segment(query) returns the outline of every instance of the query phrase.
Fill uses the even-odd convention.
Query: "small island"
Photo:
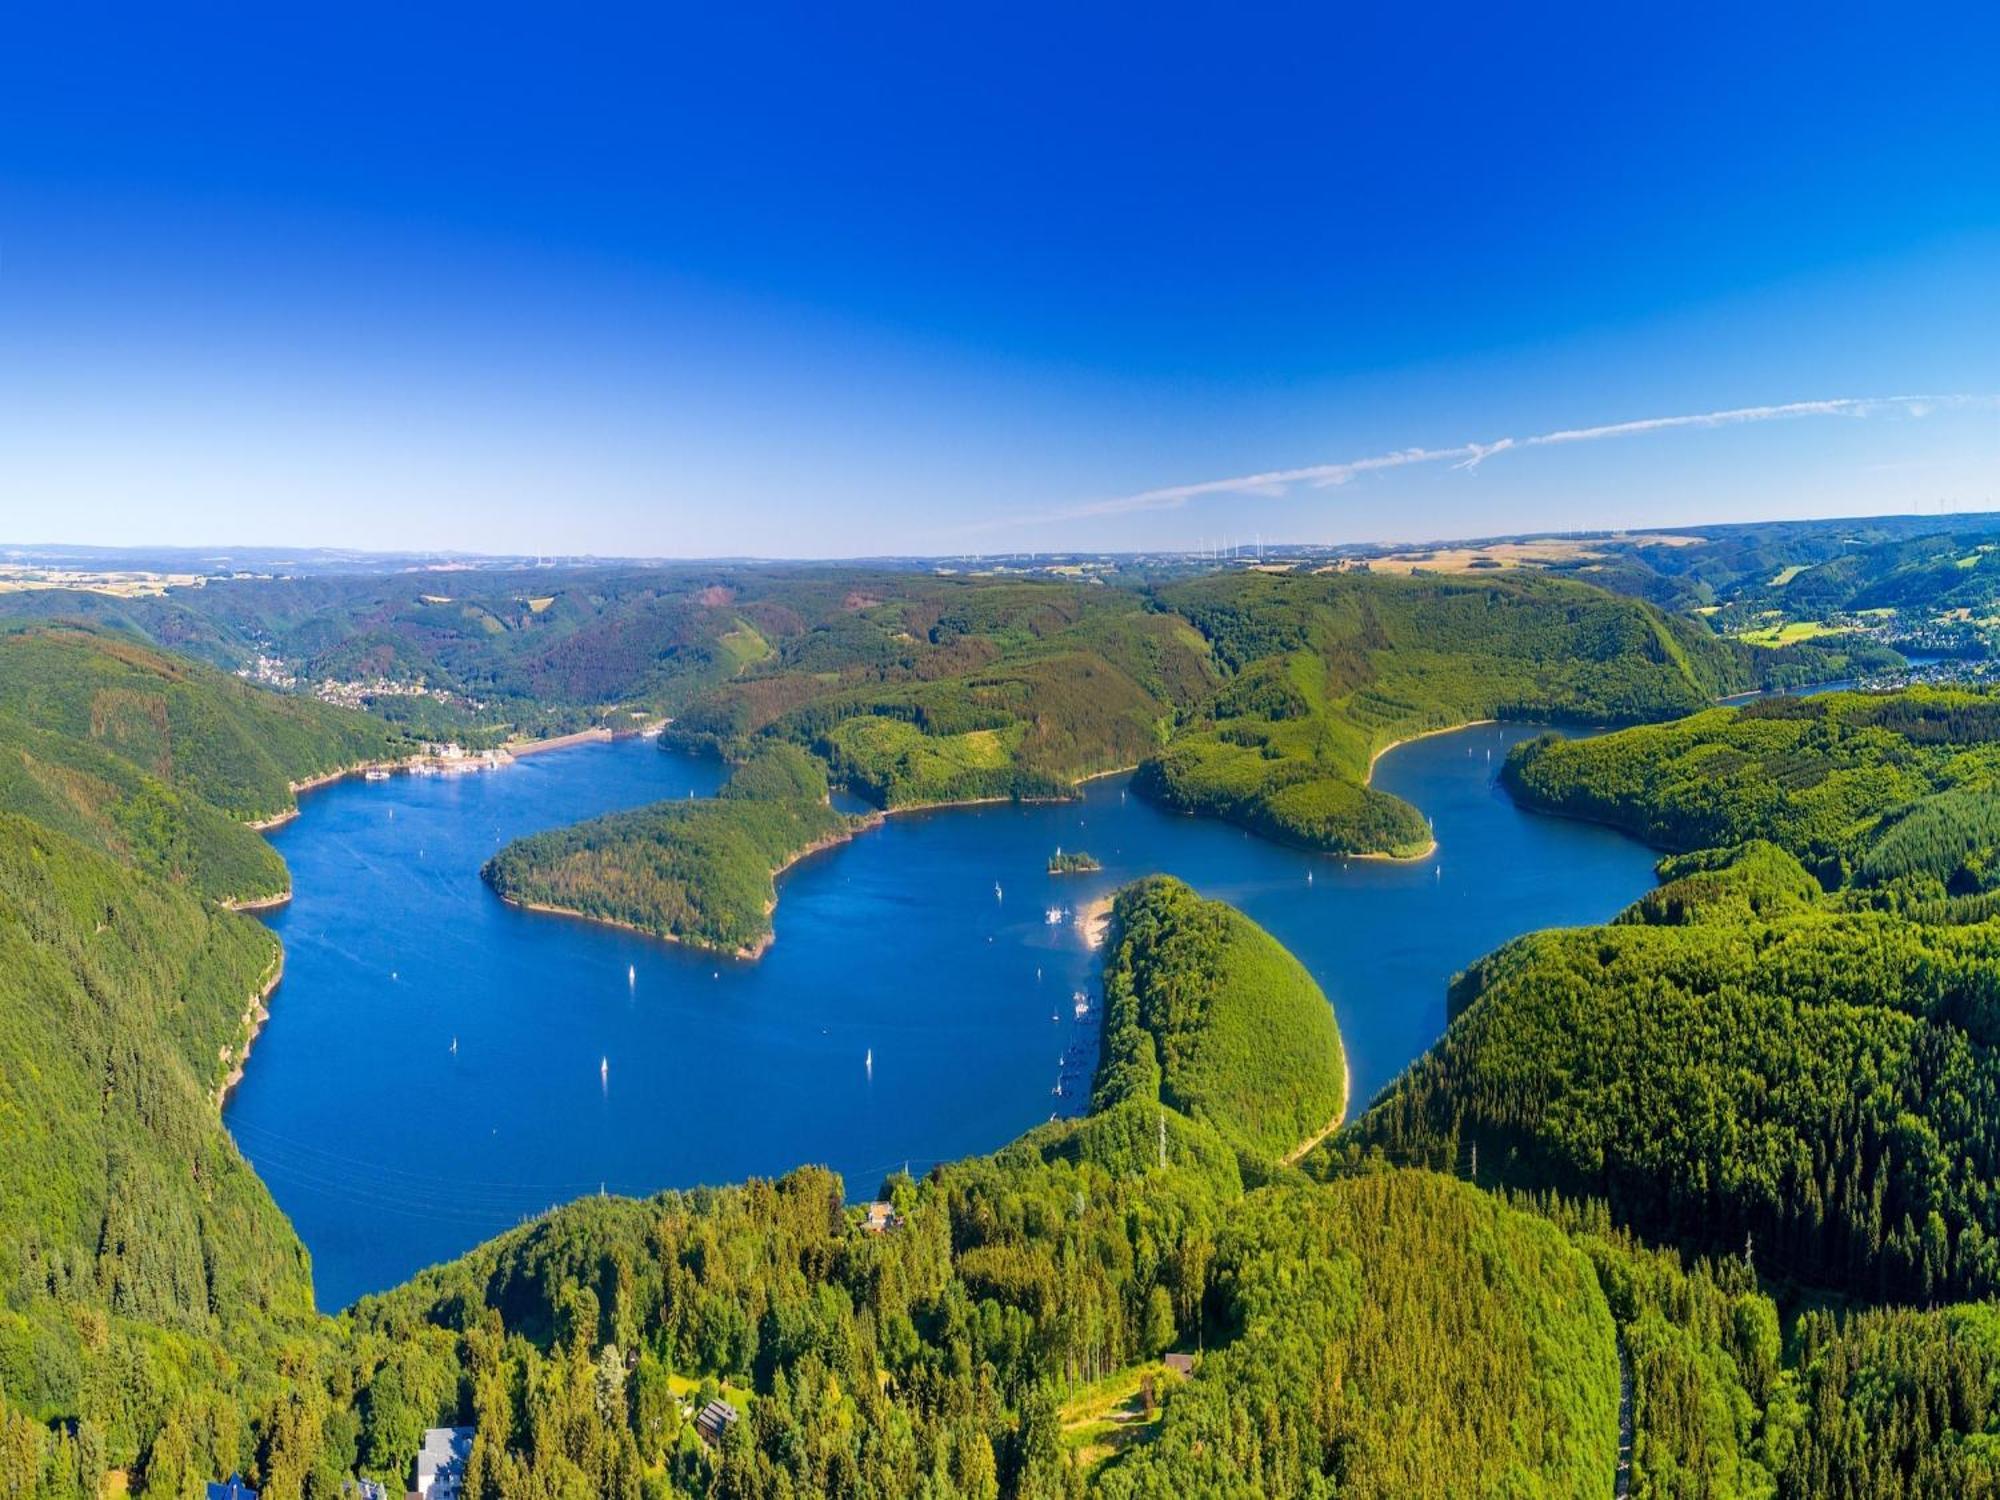
[[[1094,872],[1102,869],[1101,862],[1088,852],[1080,851],[1066,852],[1058,848],[1048,861],[1047,872],[1051,875]]]

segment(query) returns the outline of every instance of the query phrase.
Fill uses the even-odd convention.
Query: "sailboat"
[[[608,1086],[608,1057],[603,1057],[600,1063],[600,1075],[601,1083]]]
[[[996,881],[994,887],[996,902],[1003,900],[1002,886]]]
[[[634,986],[636,983],[636,965],[628,965],[628,986]]]
[[[872,1080],[872,1047],[866,1050],[864,1061],[864,1068],[868,1077]]]
[[[455,1035],[451,1041],[449,1051],[452,1055],[456,1055],[458,1051],[458,1040]]]

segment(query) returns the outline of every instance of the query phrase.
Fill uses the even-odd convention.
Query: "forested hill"
[[[1765,838],[1791,851],[1831,887],[1847,881],[1919,895],[1972,895],[2000,882],[2000,795],[2000,697],[1959,689],[1915,688],[1895,693],[1835,693],[1806,698],[1772,698],[1679,721],[1576,742],[1544,738],[1518,747],[1503,771],[1507,787],[1529,807],[1609,822],[1668,850],[1688,850]]]
[[[119,635],[69,626],[0,625],[0,710],[28,726],[95,745],[123,759],[177,792],[192,794],[237,820],[265,820],[295,809],[293,784],[392,754],[400,740],[378,721],[311,700],[272,693]]]
[[[400,741],[378,721],[353,712],[261,690],[128,639],[75,627],[0,626],[0,811],[15,812],[127,863],[217,900],[255,901],[284,895],[290,885],[281,859],[245,821],[275,817],[296,806],[291,786],[344,767],[403,753]]]
[[[1374,754],[1401,737],[1484,718],[1503,717],[1589,723],[1630,723],[1691,713],[1743,680],[1744,660],[1700,626],[1587,587],[1524,574],[1450,579],[1333,574],[1302,577],[1250,573],[1204,578],[1162,589],[1159,602],[1189,620],[1208,642],[1229,679],[1140,770],[1139,789],[1175,807],[1227,817],[1272,837],[1336,852],[1418,854],[1431,842],[1422,817],[1406,803],[1365,785]]]
[[[1248,918],[1222,902],[1204,900],[1178,879],[1155,877],[1126,888],[1113,904],[1111,950],[1105,969],[1103,1039],[1092,1108],[1100,1113],[1131,1100],[1164,1104],[1215,1129],[1233,1148],[1252,1158],[1284,1159],[1336,1125],[1346,1098],[1346,1071],[1337,1025],[1324,993],[1293,956]]]
[[[0,813],[0,1395],[36,1417],[86,1416],[99,1457],[124,1462],[153,1441],[169,1411],[225,1398],[224,1413],[275,1387],[281,1345],[315,1329],[306,1254],[288,1224],[221,1128],[215,1096],[247,1042],[252,1008],[278,975],[279,945],[266,929],[14,816]],[[15,1473],[0,1474],[0,1494],[70,1493],[19,1488]]]
[[[513,841],[489,860],[482,875],[499,895],[518,904],[627,926],[664,938],[754,958],[771,941],[776,874],[803,855],[848,836],[868,821],[834,811],[822,765],[797,747],[775,742],[761,745],[713,798],[664,801]]]
[[[1342,852],[1413,852],[1428,839],[1414,810],[1365,786],[1372,753],[1409,733],[1497,714],[1609,724],[1673,717],[1753,680],[1771,654],[1718,638],[1701,622],[1528,570],[1415,578],[1363,572],[1223,572],[1167,583],[840,568],[677,565],[673,567],[214,581],[152,600],[44,592],[20,596],[16,607],[111,621],[227,664],[356,703],[412,732],[493,737],[668,713],[675,720],[662,743],[744,757],[755,739],[785,739],[824,760],[833,779],[886,808],[978,798],[1069,796],[1078,778],[1146,763],[1140,787],[1177,806],[1228,817],[1276,838]]]
[[[1649,1236],[1718,1250],[1747,1240],[1762,1264],[1802,1281],[1862,1296],[1915,1301],[2000,1292],[2000,1052],[2000,932],[1983,889],[1990,860],[1997,702],[1971,694],[1915,691],[1769,702],[1568,746],[1535,744],[1510,767],[1513,781],[1540,802],[1641,828],[1663,841],[1750,839],[1664,861],[1665,883],[1608,928],[1530,935],[1481,962],[1455,986],[1448,1033],[1327,1155],[1379,1146],[1398,1160],[1461,1161],[1476,1143],[1483,1175],[1606,1198],[1623,1220]]]

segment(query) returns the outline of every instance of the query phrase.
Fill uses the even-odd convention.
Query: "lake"
[[[492,773],[342,782],[303,797],[301,816],[271,836],[293,871],[295,900],[267,917],[287,947],[286,973],[224,1120],[311,1250],[320,1305],[337,1309],[565,1200],[600,1190],[638,1195],[824,1163],[844,1174],[851,1197],[870,1194],[888,1171],[991,1150],[1054,1113],[1079,1111],[1096,1054],[1096,958],[1069,913],[1134,877],[1165,871],[1243,909],[1294,951],[1324,986],[1340,1021],[1356,1110],[1440,1035],[1448,976],[1506,940],[1537,927],[1603,921],[1651,885],[1653,853],[1609,829],[1521,812],[1492,781],[1510,746],[1536,729],[1489,724],[1406,743],[1380,760],[1375,781],[1431,816],[1441,847],[1421,863],[1345,861],[1278,847],[1220,823],[1168,813],[1128,793],[1126,776],[1091,782],[1079,803],[941,809],[895,816],[854,842],[804,861],[781,880],[775,946],[754,964],[716,958],[606,927],[507,908],[478,879],[482,861],[509,839],[619,808],[714,790],[723,768],[637,739],[544,752]],[[1050,877],[1044,866],[1057,846],[1097,855],[1102,872]],[[1088,1020],[1074,1018],[1076,991],[1092,999]]]

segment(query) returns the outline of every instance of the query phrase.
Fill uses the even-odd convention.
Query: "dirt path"
[[[1347,1112],[1351,1082],[1343,1047],[1342,1060],[1342,1084],[1340,1105],[1334,1117],[1318,1132],[1295,1147],[1281,1159],[1285,1166],[1295,1165],[1339,1128]]]

